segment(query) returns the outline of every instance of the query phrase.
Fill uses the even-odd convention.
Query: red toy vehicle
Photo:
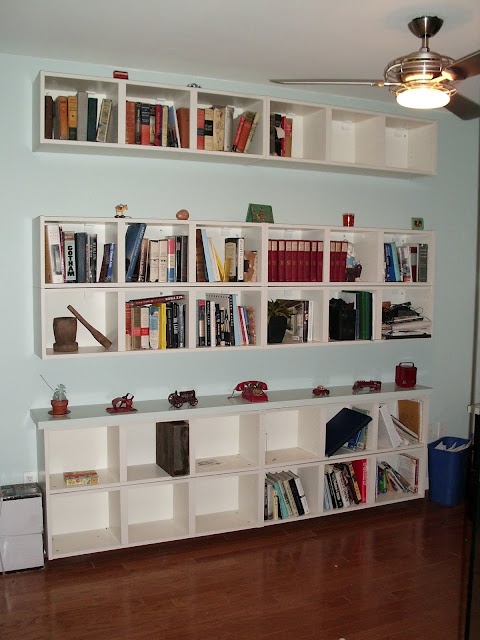
[[[112,406],[105,409],[110,413],[124,413],[137,411],[133,406],[133,402],[134,396],[130,392],[121,397],[118,397],[112,400]]]
[[[330,390],[322,385],[319,385],[313,389],[313,394],[316,396],[327,396],[330,394]]]
[[[178,408],[182,407],[185,402],[188,402],[191,407],[196,406],[198,403],[194,390],[187,390],[178,392],[176,391],[168,396],[168,400],[173,407]]]
[[[359,393],[365,389],[369,392],[379,392],[381,389],[381,381],[375,380],[368,380],[370,381],[363,380],[359,380],[354,383],[352,389],[353,393]]]

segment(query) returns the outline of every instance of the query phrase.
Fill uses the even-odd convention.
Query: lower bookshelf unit
[[[33,409],[30,414],[37,427],[40,482],[45,494],[47,556],[51,559],[271,525],[301,518],[310,518],[424,497],[427,471],[426,444],[430,389],[418,386],[413,389],[400,389],[388,382],[380,392],[354,395],[350,387],[332,387],[329,396],[315,397],[310,389],[269,391],[269,403],[249,403],[242,399],[223,396],[200,397],[197,407],[171,408],[167,400],[135,403],[136,412],[110,415],[103,404],[72,407],[69,415],[59,418],[50,416],[47,409]],[[265,484],[266,473],[293,472],[300,480],[309,509],[302,515],[268,519]],[[330,457],[325,455],[326,424],[343,408],[357,409],[371,416],[362,448],[352,449],[344,446]],[[398,447],[385,447],[380,433],[379,406],[386,403],[391,415],[398,418],[401,400],[413,400],[417,413],[418,438]],[[333,465],[351,462],[362,468],[362,501],[332,508],[326,496],[327,472]],[[402,454],[408,454],[417,461],[418,480],[415,492],[380,488],[377,481],[377,465],[383,461],[395,468]],[[177,475],[179,451],[173,447],[172,468],[166,470],[157,464],[159,423],[178,425],[181,419],[187,426],[186,437],[174,441],[188,463],[187,473]],[[99,483],[66,486],[63,472],[96,470]]]

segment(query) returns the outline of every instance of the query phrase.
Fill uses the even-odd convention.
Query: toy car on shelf
[[[185,391],[176,391],[172,393],[168,396],[168,400],[173,407],[178,408],[182,407],[184,403],[188,402],[189,405],[193,407],[198,404],[198,400],[196,397],[194,390],[189,390]]]
[[[322,385],[318,385],[318,386],[314,388],[312,392],[316,396],[327,396],[330,394],[330,390],[324,386]]]
[[[105,409],[110,413],[123,413],[134,412],[138,410],[133,407],[133,403],[134,395],[128,393],[123,396],[112,399],[112,406]]]
[[[364,390],[368,392],[379,392],[381,389],[381,381],[375,380],[357,380],[354,384],[352,388],[353,393],[358,393]]]

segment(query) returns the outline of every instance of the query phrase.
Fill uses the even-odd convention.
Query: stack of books
[[[283,519],[291,517],[297,517],[308,514],[310,511],[305,493],[300,477],[291,470],[277,472],[266,472],[265,484],[264,520],[274,520]]]

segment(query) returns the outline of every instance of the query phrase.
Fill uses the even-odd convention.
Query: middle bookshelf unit
[[[34,220],[35,302],[35,352],[41,359],[138,353],[149,355],[173,348],[199,352],[221,348],[273,349],[430,337],[433,324],[434,235],[433,231],[215,221],[43,216]],[[78,349],[72,352],[56,351],[53,319],[69,315],[68,305],[74,308],[86,321],[113,343],[107,351],[84,324],[78,323],[77,337]],[[280,300],[288,310],[287,328],[281,343],[269,342],[268,309],[269,301]]]

